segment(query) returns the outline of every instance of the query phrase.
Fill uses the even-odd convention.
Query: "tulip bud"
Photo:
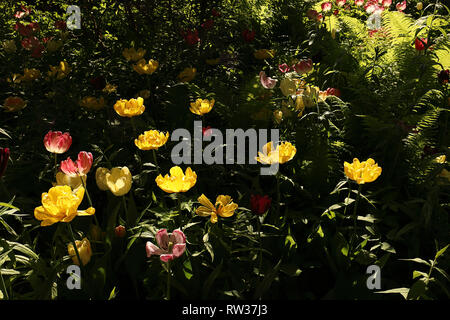
[[[422,2],[418,2],[416,6],[417,11],[418,10],[422,10],[423,8],[423,3]]]
[[[81,260],[82,264],[85,265],[90,261],[92,255],[92,251],[89,240],[87,238],[83,238],[81,241],[75,241],[76,246]],[[72,243],[71,242],[68,246],[68,250],[69,256],[71,256],[73,263],[77,265],[80,265],[77,255]]]
[[[119,238],[123,238],[126,234],[126,228],[122,225],[120,225],[116,227],[114,231],[115,232],[115,236]]]

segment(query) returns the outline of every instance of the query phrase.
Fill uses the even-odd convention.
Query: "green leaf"
[[[407,298],[409,300],[417,300],[425,294],[427,287],[425,281],[421,279],[419,279],[412,285],[408,293]]]
[[[391,247],[393,246],[386,242],[383,242],[381,245],[381,250],[393,253],[395,254],[396,253],[395,248]]]
[[[414,270],[413,273],[413,279],[414,279],[421,276],[425,278],[426,279],[428,278],[428,274],[420,271]]]
[[[412,259],[398,259],[400,260],[407,261],[411,261],[423,264],[429,266],[430,266],[430,263],[420,258],[416,258]]]
[[[189,281],[192,278],[193,274],[191,263],[189,259],[186,259],[184,263],[183,264],[183,271],[185,276]]]
[[[212,285],[216,279],[220,274],[222,268],[223,262],[222,260],[221,262],[208,277],[206,281],[205,282],[203,289],[203,299],[208,298],[208,295]]]
[[[277,274],[279,271],[281,264],[282,260],[280,259],[278,263],[273,268],[269,274],[265,275],[264,279],[260,283],[256,289],[253,299],[256,299],[262,297],[262,296],[270,287],[272,283],[275,279]]]
[[[437,259],[437,258],[443,254],[447,249],[450,245],[449,243],[448,245],[447,245],[436,253],[435,258],[436,261]]]
[[[385,294],[397,293],[401,294],[406,300],[410,289],[408,288],[394,288],[396,289],[392,289],[383,291],[378,291],[374,293],[378,293]]]

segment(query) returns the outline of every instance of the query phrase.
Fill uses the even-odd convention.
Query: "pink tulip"
[[[321,4],[322,11],[326,12],[331,10],[332,7],[332,3],[330,2],[326,2]]]
[[[75,177],[79,175],[86,175],[90,171],[93,161],[93,155],[89,152],[82,151],[78,154],[78,158],[74,163],[69,156],[65,161],[61,161],[61,171],[67,175],[71,177]]]
[[[72,143],[72,138],[68,132],[63,133],[59,131],[53,132],[54,131],[50,131],[45,135],[44,140],[44,145],[47,150],[48,151],[52,153],[61,154],[67,151],[70,147]]]
[[[313,67],[313,61],[310,59],[306,59],[308,60],[302,60],[296,64],[295,64],[294,68],[295,70],[298,74],[302,74],[307,73],[311,71]]]
[[[279,71],[283,73],[289,72],[291,70],[289,66],[285,63],[281,64],[278,67]]]
[[[355,5],[358,6],[362,6],[364,4],[364,0],[355,0]]]
[[[383,7],[388,7],[392,4],[392,0],[383,0],[382,3]],[[406,7],[406,2],[405,4],[405,9]]]
[[[397,11],[403,12],[401,11],[405,10],[407,5],[406,0],[405,0],[401,2],[396,4],[396,7]]]
[[[260,79],[260,81],[263,87],[267,89],[271,89],[275,87],[277,80],[271,78],[266,76],[265,72],[263,71],[261,71],[259,75]]]
[[[179,229],[174,230],[171,234],[168,234],[166,229],[160,229],[156,235],[156,239],[158,246],[150,242],[146,242],[146,249],[147,257],[151,257],[153,255],[159,255],[161,261],[166,262],[172,260],[181,256],[184,252],[186,248],[186,238],[183,232]]]
[[[346,1],[347,0],[336,0],[336,4],[340,7],[343,7],[345,5]]]

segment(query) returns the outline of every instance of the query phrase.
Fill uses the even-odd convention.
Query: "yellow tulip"
[[[67,185],[63,186],[56,186],[49,189],[48,193],[42,193],[42,206],[36,207],[34,211],[34,215],[37,220],[41,220],[41,226],[48,226],[58,222],[70,222],[77,216],[93,215],[95,213],[95,209],[91,207],[86,210],[81,211],[77,209],[83,199],[85,190],[83,187],[79,187],[76,191],[72,191],[71,187]]]
[[[83,185],[84,181],[84,185],[86,185],[86,180],[87,176],[85,175],[73,177],[69,176],[64,173],[60,171],[56,175],[56,183],[53,183],[53,186],[62,186],[66,185],[71,187],[73,191],[74,190],[75,190]],[[83,182],[82,181],[81,179],[83,179]]]
[[[165,133],[155,130],[148,130],[150,131],[145,131],[144,134],[139,135],[138,139],[135,139],[135,145],[141,150],[150,150],[157,149],[162,146],[166,143],[169,137],[169,133],[163,134]]]
[[[26,101],[19,97],[13,96],[9,96],[11,97],[6,98],[3,104],[3,106],[6,110],[4,111],[9,112],[15,112],[21,110],[26,107],[27,103]]]
[[[195,114],[200,115],[202,115],[210,112],[215,102],[214,98],[210,100],[206,99],[198,99],[194,102],[190,102],[190,111]]]
[[[109,94],[112,93],[116,92],[117,86],[113,85],[109,83],[108,82],[102,91]]]
[[[294,95],[296,94],[297,84],[295,80],[293,79],[287,78],[285,78],[281,80],[280,85],[280,89],[285,97],[286,96]]]
[[[106,183],[106,174],[110,172],[107,168],[106,168],[101,167],[97,168],[95,177],[96,179],[96,183],[99,189],[103,191],[105,191],[109,190],[109,189]]]
[[[121,196],[126,194],[130,191],[132,183],[132,177],[131,173],[127,167],[113,167],[110,172],[106,173],[105,177],[105,181],[108,188],[115,196]]]
[[[77,240],[75,242],[82,264],[85,265],[90,261],[92,255],[92,251],[90,243],[88,239],[84,237],[81,241]],[[74,264],[79,265],[80,265],[76,252],[72,243],[71,242],[68,246],[68,253],[70,257],[71,257]]]
[[[66,61],[61,61],[59,65],[57,66],[50,66],[50,71],[48,72],[48,76],[51,77],[55,77],[55,75],[58,80],[65,78],[71,71],[71,69]]]
[[[179,166],[175,166],[170,169],[170,177],[167,173],[164,177],[160,174],[155,180],[159,188],[168,193],[185,192],[192,188],[195,184],[197,180],[197,175],[189,166],[184,174],[182,170]]]
[[[423,9],[423,3],[422,2],[418,2],[416,5],[416,9],[420,11],[421,10]]]
[[[255,157],[257,161],[263,164],[269,164],[278,163],[282,164],[291,160],[295,156],[296,152],[296,147],[289,142],[283,142],[279,144],[275,150],[274,150],[272,142],[268,142],[263,148],[263,152],[258,152],[259,157]]]
[[[434,161],[438,163],[442,164],[446,162],[446,155],[442,155],[437,157],[436,157]]]
[[[131,117],[140,115],[145,111],[145,107],[143,104],[144,100],[141,96],[136,99],[133,98],[129,100],[123,99],[121,99],[115,103],[114,108],[115,110],[120,116],[125,117]]]
[[[99,110],[105,107],[105,101],[103,97],[98,98],[90,96],[88,97],[84,97],[80,102],[80,106],[90,109],[95,110]]]
[[[134,48],[125,48],[122,53],[126,60],[128,61],[132,60],[133,61],[137,61],[143,58],[147,50],[140,48],[137,50]]]
[[[271,58],[273,58],[275,54],[275,50],[263,49],[261,49],[254,52],[254,57],[257,59],[261,60]]]
[[[273,117],[274,121],[276,124],[280,124],[283,119],[283,113],[282,111],[278,109],[273,112]]]
[[[363,184],[365,183],[372,182],[378,178],[381,174],[382,168],[377,165],[373,159],[369,158],[368,160],[361,162],[355,157],[352,164],[348,163],[349,162],[344,162],[344,167],[345,175],[350,179],[355,181],[359,184]]]
[[[32,68],[30,69],[26,68],[25,67],[23,76],[22,77],[21,75],[19,80],[24,81],[31,81],[36,79],[40,77],[40,71],[36,69]]]
[[[203,194],[198,198],[198,200],[202,206],[200,206],[196,209],[196,213],[200,216],[204,217],[208,216],[212,217],[210,219],[211,223],[217,223],[218,219],[218,216],[225,218],[233,216],[234,212],[238,208],[238,204],[233,203],[231,197],[227,195],[219,195],[216,200],[215,206],[211,203],[209,199]]]
[[[16,52],[17,48],[14,40],[7,40],[2,43],[3,49],[4,49],[6,53],[12,53]]]
[[[188,82],[192,81],[195,77],[196,73],[196,68],[186,68],[178,75],[178,79],[182,82]]]
[[[145,60],[146,59],[140,59],[134,66],[133,64],[133,68],[137,73],[142,74],[151,74],[155,72],[159,65],[158,61],[152,59],[151,58],[147,64]]]

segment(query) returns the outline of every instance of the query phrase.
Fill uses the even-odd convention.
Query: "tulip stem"
[[[258,273],[258,277],[261,277],[262,259],[262,250],[261,233],[261,223],[260,218],[261,217],[257,216],[257,226],[259,245],[259,252]]]
[[[58,171],[57,160],[57,153],[54,153],[54,162],[55,176],[55,178]]]
[[[153,151],[153,155],[154,165],[156,166],[158,174],[159,174],[159,168],[157,160],[156,152],[154,148],[152,151]]]
[[[83,273],[83,264],[81,259],[80,256],[78,249],[76,245],[76,243],[73,231],[70,223],[67,223],[70,235],[71,235],[71,237],[73,245],[76,255],[76,256],[78,260],[81,271],[82,275]]]
[[[276,174],[276,184],[277,200],[277,204],[276,219],[279,219],[280,215],[280,203],[281,199],[280,192],[280,174],[278,171]]]
[[[93,207],[92,201],[88,192],[86,184],[85,184],[83,179],[81,175],[78,175],[81,181],[82,185],[85,190],[86,194],[90,207],[94,208]],[[95,213],[94,215],[94,219],[97,226],[101,226],[100,225],[97,219]]]
[[[355,205],[353,213],[353,217],[354,231],[356,233],[357,214],[357,209],[360,197],[361,190],[362,186],[362,184],[359,184],[358,189],[357,197],[355,201]]]
[[[137,133],[136,126],[134,121],[134,117],[131,117],[130,121],[133,129],[134,135],[138,134]]]
[[[170,285],[171,279],[171,274],[170,261],[168,261],[167,264],[167,285],[166,296],[166,300],[170,300],[170,291],[171,283]]]

